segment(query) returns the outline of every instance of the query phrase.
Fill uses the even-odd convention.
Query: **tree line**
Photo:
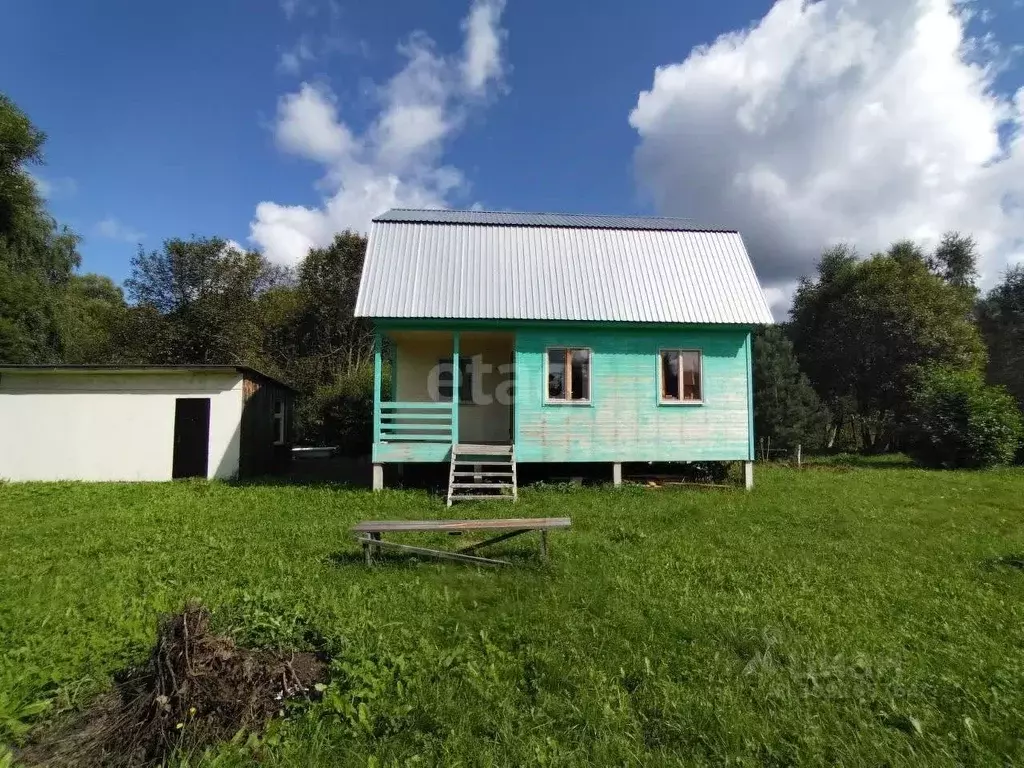
[[[216,237],[174,238],[154,250],[138,249],[122,289],[107,276],[79,273],[78,236],[50,216],[28,170],[41,161],[44,136],[14,103],[0,93],[0,363],[246,364],[288,381],[299,390],[298,437],[305,441],[326,441],[364,452],[370,443],[372,383],[372,327],[353,313],[366,244],[363,235],[344,231],[327,247],[313,249],[294,270],[271,264],[260,252],[241,250]],[[983,297],[976,286],[978,253],[971,237],[949,232],[931,253],[910,241],[895,242],[887,251],[862,258],[851,246],[836,246],[823,252],[814,274],[800,281],[787,322],[757,330],[754,345],[755,434],[777,447],[878,452],[906,449],[932,464],[955,465],[999,462],[1018,443],[1024,392],[1024,265],[1009,270],[997,287]]]
[[[80,272],[79,237],[51,217],[29,171],[41,161],[45,136],[11,100],[0,93],[0,364],[245,364],[286,380],[301,392],[297,424],[303,439],[363,444],[369,440],[369,416],[364,415],[372,392],[372,327],[352,314],[367,241],[360,233],[342,232],[327,247],[313,249],[296,269],[287,269],[271,263],[259,252],[236,249],[219,237],[170,238],[155,250],[138,249],[122,288],[107,276]]]
[[[862,258],[850,246],[838,245],[823,252],[814,275],[800,280],[787,323],[757,331],[755,342],[755,432],[785,450],[796,446],[878,453],[895,450],[907,451],[927,465],[964,466],[1006,463],[1021,449],[1021,410],[1024,406],[1024,265],[1008,269],[998,286],[982,297],[976,285],[978,254],[973,238],[950,231],[930,254],[910,240],[895,242],[886,251]]]

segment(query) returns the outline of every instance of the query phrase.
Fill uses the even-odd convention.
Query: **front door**
[[[178,398],[175,402],[174,438],[172,467],[172,478],[207,477],[208,471],[210,414],[211,402],[210,398]]]

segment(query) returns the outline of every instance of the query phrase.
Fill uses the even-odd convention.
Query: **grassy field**
[[[184,758],[191,764],[246,765],[257,755],[265,765],[792,765],[990,765],[1024,762],[1024,472],[937,473],[896,466],[758,469],[755,492],[632,488],[524,490],[515,512],[524,516],[571,515],[574,529],[552,535],[550,565],[536,562],[536,541],[519,538],[503,549],[519,566],[501,571],[391,557],[385,565],[366,570],[346,526],[362,518],[445,517],[443,503],[416,492],[369,493],[322,487],[207,485],[0,485],[0,742],[17,743],[34,726],[68,708],[82,707],[119,669],[144,657],[154,638],[156,618],[195,596],[213,609],[217,623],[246,642],[285,647],[325,647],[333,656],[333,678],[321,702],[295,707],[260,738]],[[470,516],[509,515],[508,506],[460,508]]]

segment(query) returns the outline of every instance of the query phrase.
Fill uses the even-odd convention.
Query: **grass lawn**
[[[633,488],[524,490],[514,513],[524,516],[570,515],[574,528],[551,535],[551,563],[539,565],[533,536],[513,540],[503,550],[519,567],[497,570],[387,555],[387,564],[366,570],[346,527],[362,518],[449,517],[441,501],[416,492],[369,493],[331,488],[208,484],[102,485],[50,484],[0,485],[0,742],[16,743],[30,727],[70,707],[82,707],[121,668],[146,656],[158,618],[194,596],[213,609],[218,626],[262,646],[326,647],[334,656],[332,680],[321,702],[294,707],[262,737],[187,758],[192,763],[289,765],[821,765],[990,765],[1024,763],[1024,472],[937,473],[896,466],[808,469],[758,468],[755,492]],[[508,516],[510,506],[459,507],[459,516]]]

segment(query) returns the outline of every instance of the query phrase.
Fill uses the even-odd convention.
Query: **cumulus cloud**
[[[96,224],[94,230],[96,235],[104,238],[121,241],[129,243],[138,243],[144,239],[145,234],[127,225],[113,217],[107,217]]]
[[[285,151],[323,163],[330,163],[347,158],[356,150],[357,144],[348,127],[339,121],[333,95],[326,87],[303,83],[298,91],[283,97],[279,100],[276,120],[275,137],[279,147]]]
[[[965,6],[952,0],[819,0],[781,0],[752,28],[723,35],[711,44],[693,49],[683,61],[657,68],[651,89],[641,92],[628,120],[641,139],[635,157],[638,180],[662,214],[684,216],[741,229],[776,312],[789,304],[796,278],[810,272],[823,247],[844,240],[869,253],[907,236],[931,245],[948,228],[974,234],[983,253],[982,274],[988,282],[1024,252],[1024,136],[1021,131],[1024,88],[1010,99],[994,91],[995,67],[991,42],[969,39]]]
[[[475,0],[462,26],[465,36],[462,52],[451,55],[440,54],[433,40],[419,31],[397,48],[406,63],[392,78],[375,88],[380,110],[363,130],[353,130],[343,117],[336,97],[327,85],[303,82],[298,90],[279,98],[274,129],[278,146],[284,151],[319,163],[324,171],[317,187],[327,193],[319,206],[315,208],[264,201],[257,205],[249,236],[275,262],[295,265],[311,248],[329,243],[336,232],[349,228],[365,232],[373,216],[392,207],[444,207],[452,195],[467,188],[461,171],[442,162],[446,143],[461,130],[472,107],[502,84],[505,70],[500,47],[506,33],[499,27],[503,3],[498,0]]]
[[[505,33],[499,26],[499,20],[504,8],[504,0],[485,0],[475,4],[461,26],[466,36],[464,55],[461,67],[464,85],[472,94],[483,94],[490,83],[502,79],[504,71],[501,48]]]

